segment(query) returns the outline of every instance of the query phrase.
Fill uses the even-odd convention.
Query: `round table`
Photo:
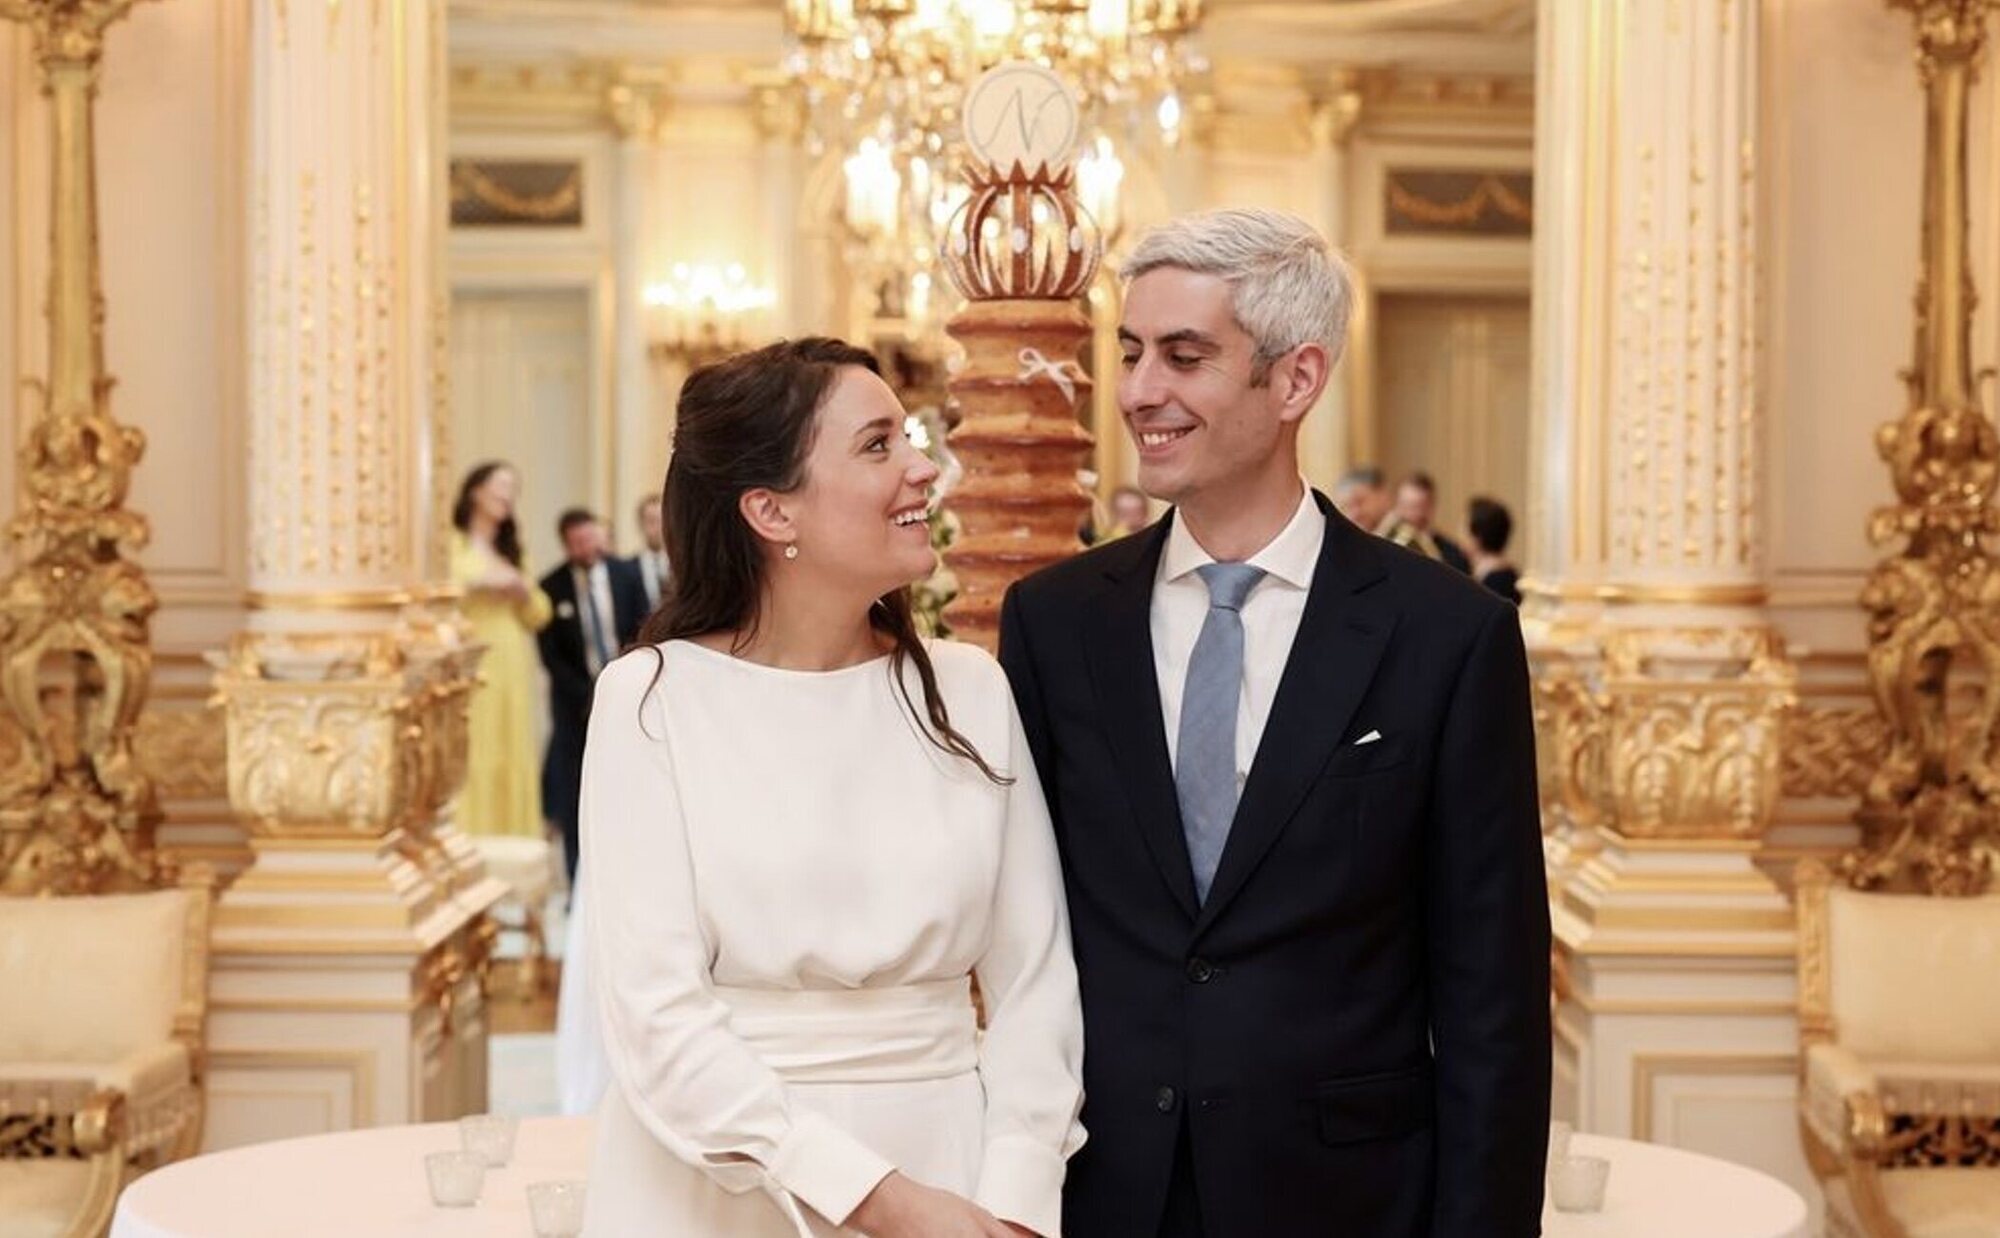
[[[460,1147],[455,1123],[365,1129],[246,1146],[185,1160],[140,1178],[122,1193],[110,1231],[112,1238],[385,1238],[533,1238],[524,1188],[532,1182],[585,1179],[590,1154],[591,1122],[586,1118],[523,1119],[510,1165],[487,1172],[480,1201],[471,1208],[438,1208],[430,1202],[424,1154]]]
[[[1772,1176],[1733,1163],[1671,1147],[1578,1132],[1572,1137],[1571,1154],[1603,1157],[1611,1162],[1604,1207],[1598,1213],[1565,1213],[1544,1205],[1544,1238],[1683,1238],[1697,1234],[1705,1238],[1807,1238],[1807,1204],[1795,1190]]]
[[[488,1172],[480,1203],[469,1209],[439,1208],[430,1204],[423,1154],[458,1147],[457,1129],[451,1123],[375,1128],[254,1145],[195,1158],[149,1174],[123,1192],[111,1230],[111,1238],[336,1238],[528,1238],[531,1232],[524,1191],[529,1182],[585,1178],[590,1150],[589,1118],[541,1118],[523,1120],[513,1161],[505,1168]],[[1795,1191],[1768,1175],[1717,1159],[1669,1147],[1579,1133],[1572,1140],[1572,1153],[1605,1157],[1612,1162],[1604,1210],[1591,1215],[1545,1211],[1544,1238],[1806,1238],[1807,1206]]]

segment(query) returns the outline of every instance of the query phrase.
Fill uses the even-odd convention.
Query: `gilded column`
[[[448,472],[433,460],[433,426],[447,422],[440,407],[442,327],[449,320],[436,261],[443,242],[437,137],[439,22],[433,6],[362,0],[305,5],[270,0],[253,6],[251,142],[251,586],[254,627],[271,631],[387,625],[441,564],[426,549],[433,505]]]
[[[1673,1086],[1658,1060],[1712,1059],[1761,1094],[1790,1089],[1794,936],[1789,902],[1758,861],[1780,794],[1780,747],[1796,674],[1765,614],[1758,201],[1759,0],[1716,0],[1701,4],[1542,0],[1538,24],[1535,481],[1528,607],[1557,951],[1558,1111],[1591,1130],[1646,1139],[1676,1138],[1655,1125],[1656,1091]],[[1806,1183],[1787,1105],[1771,1104],[1761,1166]],[[1715,1151],[1742,1155],[1760,1134]]]
[[[248,830],[254,861],[217,903],[211,1032],[219,1130],[234,1138],[307,1134],[327,1126],[263,1095],[286,1089],[285,1056],[352,1058],[356,1042],[371,1046],[351,1090],[376,1121],[422,1121],[484,1105],[486,1052],[480,988],[494,937],[483,913],[503,892],[448,815],[465,770],[465,714],[481,649],[467,642],[445,583],[445,523],[456,480],[448,466],[443,111],[443,6],[379,0],[254,0],[251,6],[249,623],[218,661],[217,690],[226,718],[230,802]]]
[[[107,30],[130,10],[134,0],[0,0],[0,17],[26,23],[50,107],[52,130],[51,276],[48,295],[49,353],[46,380],[29,387],[19,454],[20,504],[7,529],[21,559],[0,585],[0,688],[20,745],[0,777],[0,894],[89,893],[155,882],[154,832],[159,815],[153,784],[134,758],[133,737],[152,674],[150,621],[158,600],[143,571],[125,555],[145,545],[150,529],[145,518],[124,508],[132,474],[144,451],[144,434],[113,419],[102,339],[106,310],[100,282],[93,110]]]

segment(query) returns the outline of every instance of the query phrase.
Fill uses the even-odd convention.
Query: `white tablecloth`
[[[1552,1238],[1807,1238],[1808,1211],[1804,1200],[1789,1186],[1766,1174],[1725,1161],[1666,1146],[1579,1133],[1573,1137],[1570,1154],[1605,1157],[1611,1162],[1604,1209],[1596,1214],[1561,1213],[1545,1205],[1544,1236]]]
[[[480,1203],[470,1208],[438,1208],[431,1204],[423,1158],[426,1153],[460,1147],[455,1123],[386,1127],[259,1144],[203,1156],[161,1169],[136,1181],[122,1194],[111,1230],[112,1238],[495,1238],[533,1238],[524,1188],[532,1182],[584,1179],[590,1155],[590,1120],[578,1118],[524,1119],[510,1166],[487,1171]]]
[[[119,1203],[110,1238],[501,1238],[530,1238],[525,1188],[530,1182],[584,1178],[591,1149],[589,1119],[545,1118],[524,1120],[510,1166],[488,1172],[480,1204],[470,1209],[438,1209],[430,1203],[422,1155],[459,1146],[453,1124],[377,1128],[257,1145],[191,1159],[148,1175],[127,1188]],[[1747,1168],[1672,1148],[1578,1133],[1572,1153],[1608,1157],[1612,1162],[1605,1209],[1599,1214],[1545,1213],[1545,1238],[1806,1238],[1807,1210],[1799,1194],[1775,1179]]]

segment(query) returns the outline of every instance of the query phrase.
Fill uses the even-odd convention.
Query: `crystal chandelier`
[[[924,324],[931,318],[943,289],[938,272],[938,241],[967,192],[957,169],[963,154],[959,111],[964,90],[985,70],[1007,59],[1045,64],[1077,89],[1085,122],[1078,146],[1078,193],[1108,240],[1115,238],[1118,191],[1125,169],[1117,148],[1150,127],[1169,145],[1181,136],[1183,84],[1205,68],[1186,43],[1202,19],[1202,0],[787,0],[788,74],[798,83],[807,105],[809,145],[842,152],[846,189],[843,215],[851,256],[876,294],[878,314]]]

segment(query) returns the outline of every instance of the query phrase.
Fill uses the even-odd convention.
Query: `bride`
[[[591,714],[581,807],[588,945],[613,1083],[600,1110],[587,1198],[590,1235],[692,1238],[982,1238],[1057,1237],[1066,1158],[1081,1145],[1080,1012],[1053,832],[1003,673],[982,650],[917,637],[907,589],[933,566],[925,518],[935,467],[903,437],[904,413],[869,353],[827,338],[783,342],[696,372],[682,390],[665,493],[675,584],[633,649],[602,672]],[[987,1019],[980,1033],[970,990],[976,977]]]

